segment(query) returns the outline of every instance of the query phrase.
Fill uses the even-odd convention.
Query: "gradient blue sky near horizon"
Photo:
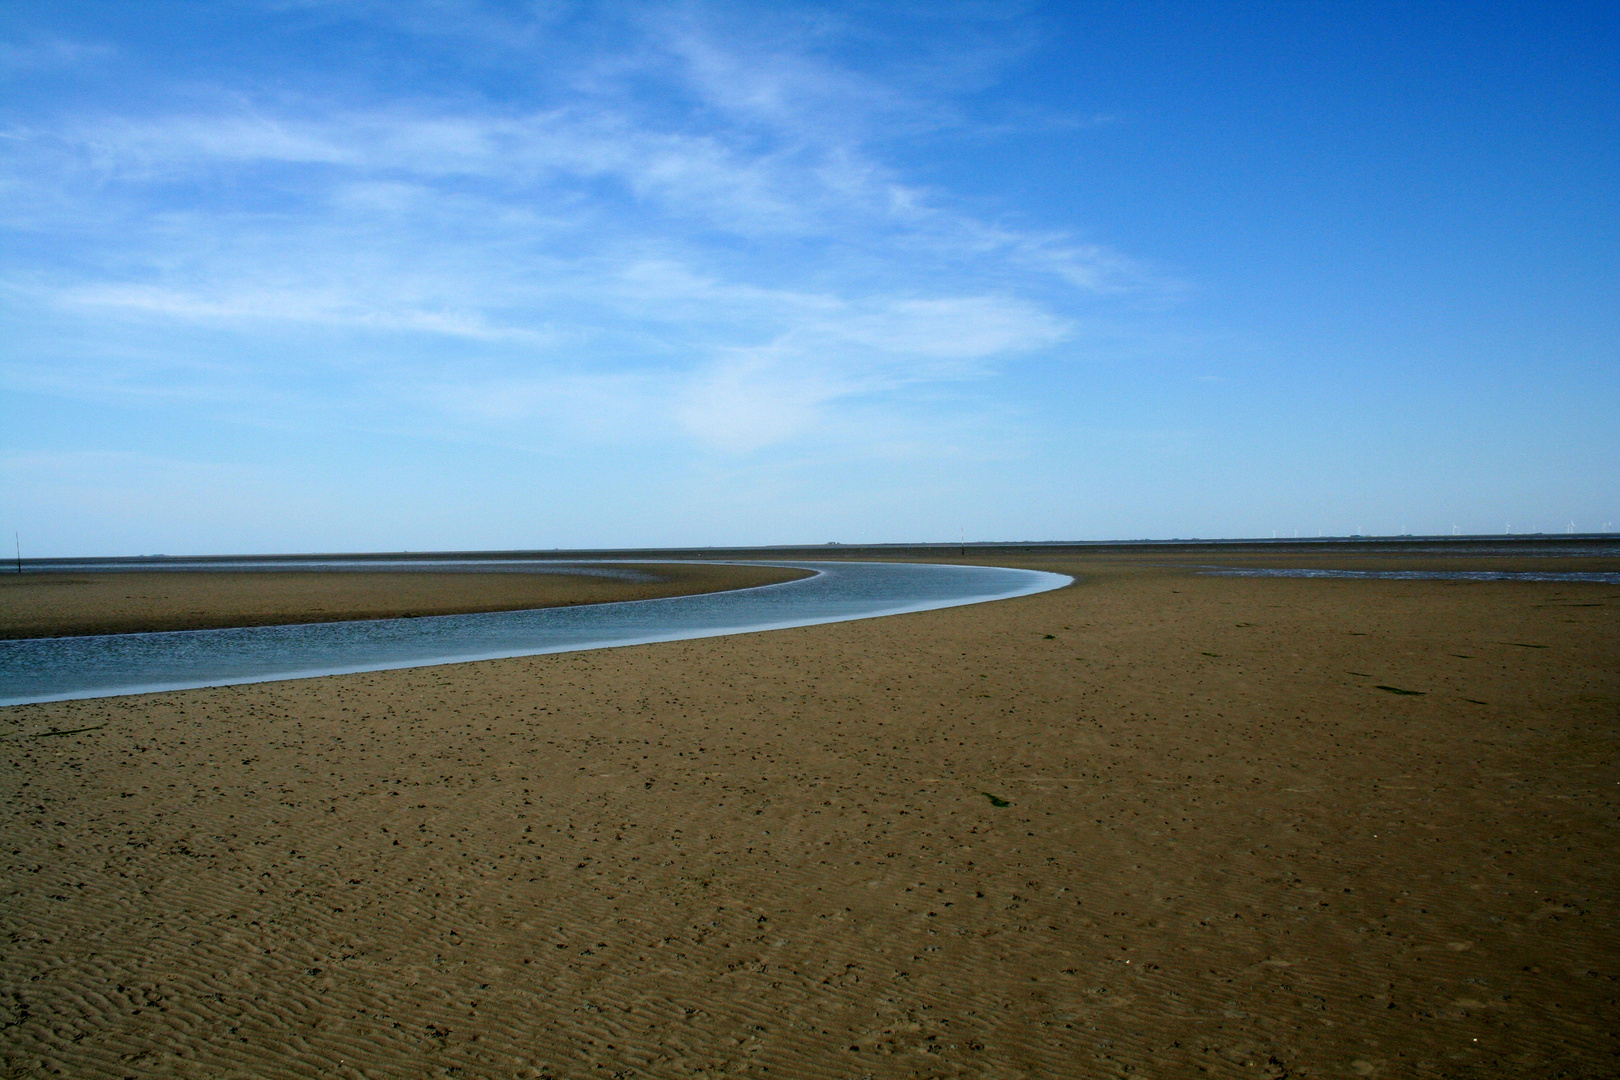
[[[1613,4],[1363,3],[759,4],[301,0],[126,3],[9,4],[0,20],[0,321],[0,527],[21,532],[24,556],[869,542],[1599,530],[1620,523],[1620,237],[1619,10]]]

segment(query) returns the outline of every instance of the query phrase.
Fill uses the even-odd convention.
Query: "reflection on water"
[[[817,570],[814,577],[743,590],[658,599],[511,612],[263,627],[0,641],[0,705],[244,683],[626,645],[800,626],[969,604],[1056,589],[1073,580],[1064,575],[1006,568],[892,563],[753,562]],[[239,563],[210,561],[200,568],[235,572]],[[364,569],[370,563],[333,564],[332,569]]]
[[[1373,579],[1394,580],[1518,581],[1539,582],[1570,582],[1620,584],[1620,572],[1486,571],[1393,571],[1294,569],[1247,569],[1208,567],[1199,569],[1204,576]]]

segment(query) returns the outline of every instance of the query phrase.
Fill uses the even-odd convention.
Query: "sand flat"
[[[178,571],[0,574],[0,638],[24,638],[289,624],[517,610],[676,596],[776,583],[806,576],[804,571],[773,567],[691,563],[660,563],[632,567],[654,576],[650,581],[628,581],[584,573],[281,570],[260,572]]]
[[[7,783],[3,1065],[14,1076],[805,1076],[1608,1076],[1616,1061],[1616,866],[1619,589],[1592,585],[1210,578],[1124,561],[1032,557],[1023,565],[1085,576],[1075,587],[994,604],[736,637],[303,681],[0,709]]]

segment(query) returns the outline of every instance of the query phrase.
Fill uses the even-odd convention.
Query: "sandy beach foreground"
[[[1612,585],[1201,577],[1168,561],[1040,552],[997,561],[1081,576],[1075,587],[992,604],[760,634],[441,667],[0,710],[6,808],[0,1063],[12,1077],[1355,1077],[1613,1077],[1620,1069],[1620,816],[1620,588]]]

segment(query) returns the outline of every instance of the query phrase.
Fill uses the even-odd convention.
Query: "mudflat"
[[[666,597],[770,584],[806,576],[804,571],[771,567],[689,563],[662,563],[630,567],[646,580],[626,580],[592,573],[319,571],[207,572],[180,571],[0,574],[0,638],[26,638],[288,624],[526,609]]]
[[[590,652],[0,710],[6,791],[0,1058],[8,1076],[143,1077],[1108,1077],[1613,1077],[1620,1062],[1620,664],[1620,586],[1559,583],[1213,578],[1160,561],[1035,555],[1001,562],[1082,575],[1074,587],[992,604],[777,632]]]

